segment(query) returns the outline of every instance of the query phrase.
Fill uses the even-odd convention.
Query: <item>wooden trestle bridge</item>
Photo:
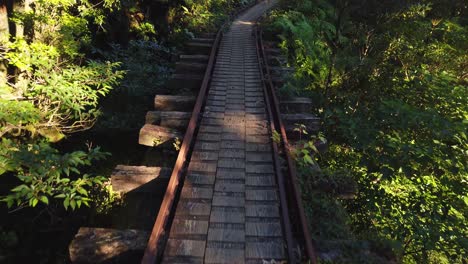
[[[140,144],[153,145],[155,135],[161,139],[171,139],[182,134],[172,129],[164,128],[161,123],[177,123],[174,127],[187,126],[175,166],[172,170],[168,169],[135,167],[130,168],[120,167],[112,178],[112,183],[121,186],[117,190],[128,191],[158,178],[169,181],[155,222],[151,232],[141,232],[133,230],[111,231],[105,229],[81,228],[70,248],[70,254],[73,262],[80,263],[92,259],[91,255],[102,255],[101,260],[114,249],[132,251],[144,249],[141,263],[279,263],[283,261],[289,263],[316,262],[296,180],[295,167],[290,155],[287,133],[295,122],[304,122],[310,127],[317,126],[318,119],[303,113],[279,113],[286,108],[297,109],[305,108],[311,103],[305,98],[296,98],[279,102],[274,91],[274,71],[281,67],[271,67],[268,46],[264,43],[255,23],[276,1],[261,1],[242,13],[230,24],[225,33],[221,30],[211,38],[200,38],[191,45],[195,48],[208,50],[209,55],[185,55],[186,62],[178,63],[178,67],[193,69],[190,75],[178,74],[177,78],[200,89],[197,97],[183,96],[159,96],[159,107],[172,110],[191,108],[192,112],[173,112],[161,111],[149,113],[147,119],[151,120],[140,132]],[[203,77],[196,76],[197,69],[204,73]],[[272,130],[278,138],[273,141]]]

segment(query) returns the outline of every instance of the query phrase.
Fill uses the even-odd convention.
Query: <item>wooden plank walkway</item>
[[[222,40],[206,105],[192,155],[163,256],[163,263],[261,263],[265,260],[286,260],[286,253],[280,214],[280,206],[272,156],[271,135],[266,111],[253,30],[254,21],[273,5],[275,1],[267,1],[254,6],[235,21]]]

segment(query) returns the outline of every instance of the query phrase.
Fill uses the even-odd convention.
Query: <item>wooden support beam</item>
[[[210,43],[203,43],[191,41],[187,43],[186,42],[186,47],[187,51],[191,54],[202,54],[206,55],[210,54],[212,48],[212,44]]]
[[[163,144],[170,143],[177,138],[182,139],[183,135],[179,131],[155,125],[146,124],[140,129],[139,138],[139,144],[152,147],[155,147]]]
[[[72,263],[135,263],[139,262],[142,256],[150,234],[146,231],[134,230],[123,230],[100,228],[81,227],[73,240],[69,246],[69,250],[70,258]]]
[[[195,55],[186,55],[184,54],[179,56],[180,61],[187,62],[208,63],[209,57],[208,55],[199,55],[201,54]]]
[[[214,42],[214,38],[213,38],[197,37],[192,39],[191,38],[191,42],[202,43],[207,43],[212,44]]]
[[[317,132],[320,128],[320,119],[314,115],[310,114],[280,114],[283,121],[288,138],[295,139],[301,137],[301,133],[297,131],[294,131],[297,126],[296,124],[300,124],[305,125],[306,129],[308,133],[313,133]]]
[[[175,72],[176,73],[180,74],[189,73],[203,74],[205,72],[206,68],[206,63],[186,62],[182,61],[183,62],[178,62],[176,63]]]
[[[181,130],[185,130],[189,122],[192,112],[166,111],[149,111],[146,115],[146,124],[159,125],[163,127],[172,128]]]
[[[310,98],[304,97],[294,97],[292,98],[291,98],[280,101],[280,108],[282,113],[307,113],[311,111],[312,107],[312,101]]]
[[[156,110],[165,111],[192,111],[195,103],[196,97],[194,96],[185,96],[165,95],[156,95],[155,98],[154,102],[155,106],[154,106]]]
[[[197,74],[173,74],[171,79],[168,81],[167,86],[169,89],[174,90],[180,91],[181,90],[196,91],[200,89],[203,79],[203,75]]]
[[[167,185],[171,172],[172,172],[170,168],[162,167],[131,166],[122,165],[117,165],[113,172],[111,176],[111,181],[112,187],[114,191],[122,193],[135,192],[151,192],[158,193],[158,191],[164,190]]]
[[[210,38],[215,39],[217,34],[218,33],[202,33],[198,35],[198,37],[203,38]]]

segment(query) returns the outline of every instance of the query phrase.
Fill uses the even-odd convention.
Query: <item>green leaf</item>
[[[71,208],[74,210],[75,210],[76,206],[76,201],[75,200],[71,200],[70,203]]]
[[[25,189],[30,189],[29,187],[23,184],[24,185],[20,185],[16,187],[11,190],[13,192],[20,192]]]
[[[306,163],[310,164],[314,164],[313,160],[312,159],[309,155],[305,155],[303,158]]]
[[[41,196],[40,201],[41,199],[41,203],[42,201],[43,203],[48,205],[49,203],[49,201],[47,197],[45,196]]]
[[[65,137],[66,136],[62,133],[56,128],[50,127],[46,128],[42,128],[38,129],[38,133],[50,141],[54,143],[59,141]]]
[[[67,196],[63,202],[63,204],[66,210],[67,210],[70,204],[69,196],[68,198]]]
[[[30,205],[33,207],[35,207],[37,204],[39,200],[36,198],[32,198],[30,201]]]

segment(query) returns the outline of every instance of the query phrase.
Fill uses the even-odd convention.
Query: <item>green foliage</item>
[[[333,26],[316,18],[309,19],[299,12],[295,11],[290,11],[283,13],[275,13],[272,17],[273,22],[270,29],[275,32],[282,32],[278,36],[281,41],[281,47],[288,56],[291,66],[296,67],[297,71],[295,72],[292,87],[306,87],[310,85],[321,87],[325,85],[327,74],[327,66],[329,58],[330,50],[327,46],[325,41],[320,37],[323,32],[321,30],[326,26],[326,32],[334,31]]]
[[[61,199],[65,208],[79,208],[82,204],[89,205],[88,190],[96,184],[101,184],[102,178],[92,176],[80,171],[84,166],[90,166],[92,161],[101,159],[107,155],[96,148],[87,152],[77,151],[66,154],[59,153],[51,143],[59,141],[64,138],[65,134],[88,129],[93,125],[99,115],[98,105],[101,98],[109,93],[123,76],[123,71],[118,71],[119,63],[114,63],[89,60],[84,62],[85,50],[90,48],[91,36],[88,26],[92,17],[98,21],[102,11],[113,7],[115,1],[103,1],[98,6],[86,1],[74,1],[56,0],[54,1],[34,1],[34,7],[26,8],[11,20],[24,26],[24,36],[13,36],[12,40],[3,39],[0,57],[10,68],[15,69],[16,75],[7,77],[2,73],[0,87],[0,134],[2,138],[0,144],[0,175],[15,176],[20,184],[1,200],[10,207],[15,205],[19,208],[34,207],[39,204],[48,205],[55,199]]]
[[[226,16],[233,7],[230,1],[221,0],[199,1],[194,0],[192,1],[185,1],[186,6],[181,6],[183,12],[184,20],[188,29],[191,31],[202,31],[206,30],[210,31],[214,31],[216,26],[226,19]]]
[[[85,166],[90,166],[92,161],[102,159],[108,154],[100,151],[99,148],[91,149],[88,152],[78,151],[63,155],[53,148],[46,142],[40,142],[29,144],[18,144],[18,141],[10,140],[5,138],[1,140],[0,163],[0,172],[14,172],[22,184],[12,189],[10,194],[3,198],[2,201],[7,203],[8,207],[16,206],[21,207],[29,206],[34,207],[40,202],[48,206],[50,198],[63,199],[63,205],[67,210],[69,206],[73,209],[81,207],[82,204],[89,206],[89,195],[86,189],[91,187],[95,184],[102,184],[103,177],[90,177],[90,175],[81,173],[80,169]]]
[[[146,40],[150,40],[150,36],[152,36],[156,35],[156,31],[154,27],[155,26],[148,22],[143,22],[131,28],[131,32],[134,32],[140,38]]]
[[[377,245],[389,245],[398,260],[407,263],[461,263],[467,256],[468,183],[466,179],[468,172],[468,139],[466,135],[468,123],[468,84],[466,72],[468,28],[461,15],[467,9],[455,2],[410,1],[405,5],[372,1],[330,1],[331,5],[320,1],[291,1],[284,5],[289,10],[276,14],[271,27],[283,36],[283,48],[296,68],[295,82],[300,83],[294,87],[315,97],[317,113],[324,119],[326,136],[332,143],[328,152],[319,158],[319,163],[329,177],[347,174],[357,183],[359,192],[355,200],[342,203],[349,216],[350,231],[360,239],[367,239]],[[324,44],[307,49],[300,40],[311,35],[315,38],[309,42]],[[305,184],[315,190],[319,189],[312,175],[312,180]],[[382,255],[383,250],[373,248]],[[315,201],[310,206],[318,206]]]
[[[4,249],[16,246],[18,243],[18,238],[17,234],[13,231],[4,231],[0,226],[0,248]]]
[[[131,40],[126,48],[117,44],[111,44],[111,50],[107,50],[95,49],[95,53],[111,61],[121,61],[120,70],[125,71],[125,76],[120,83],[109,95],[103,102],[103,114],[96,126],[97,129],[117,128],[126,129],[137,129],[142,126],[143,118],[148,110],[148,105],[152,105],[152,101],[156,90],[161,88],[169,78],[172,72],[169,60],[172,53],[168,48],[154,41],[138,40]]]
[[[171,20],[179,21],[174,30],[175,36],[182,34],[186,37],[193,34],[192,32],[198,33],[205,32],[216,32],[221,24],[225,22],[229,15],[237,9],[248,5],[252,3],[252,0],[233,1],[227,0],[185,0],[183,5],[174,7],[170,12],[170,16]]]
[[[296,124],[294,131],[298,131],[300,134],[300,140],[296,143],[296,147],[293,153],[294,157],[300,168],[307,168],[310,166],[317,166],[316,158],[320,153],[315,144],[321,143],[325,143],[328,141],[324,137],[322,133],[320,133],[317,135],[312,135],[308,136],[308,133],[304,125],[300,124]]]
[[[138,96],[153,95],[154,88],[160,86],[165,83],[172,72],[167,61],[171,54],[170,50],[164,46],[154,41],[138,40],[131,40],[127,48],[117,44],[111,44],[111,51],[95,50],[95,51],[110,61],[122,61],[121,68],[126,74],[120,85],[115,91],[124,93],[128,96]]]

